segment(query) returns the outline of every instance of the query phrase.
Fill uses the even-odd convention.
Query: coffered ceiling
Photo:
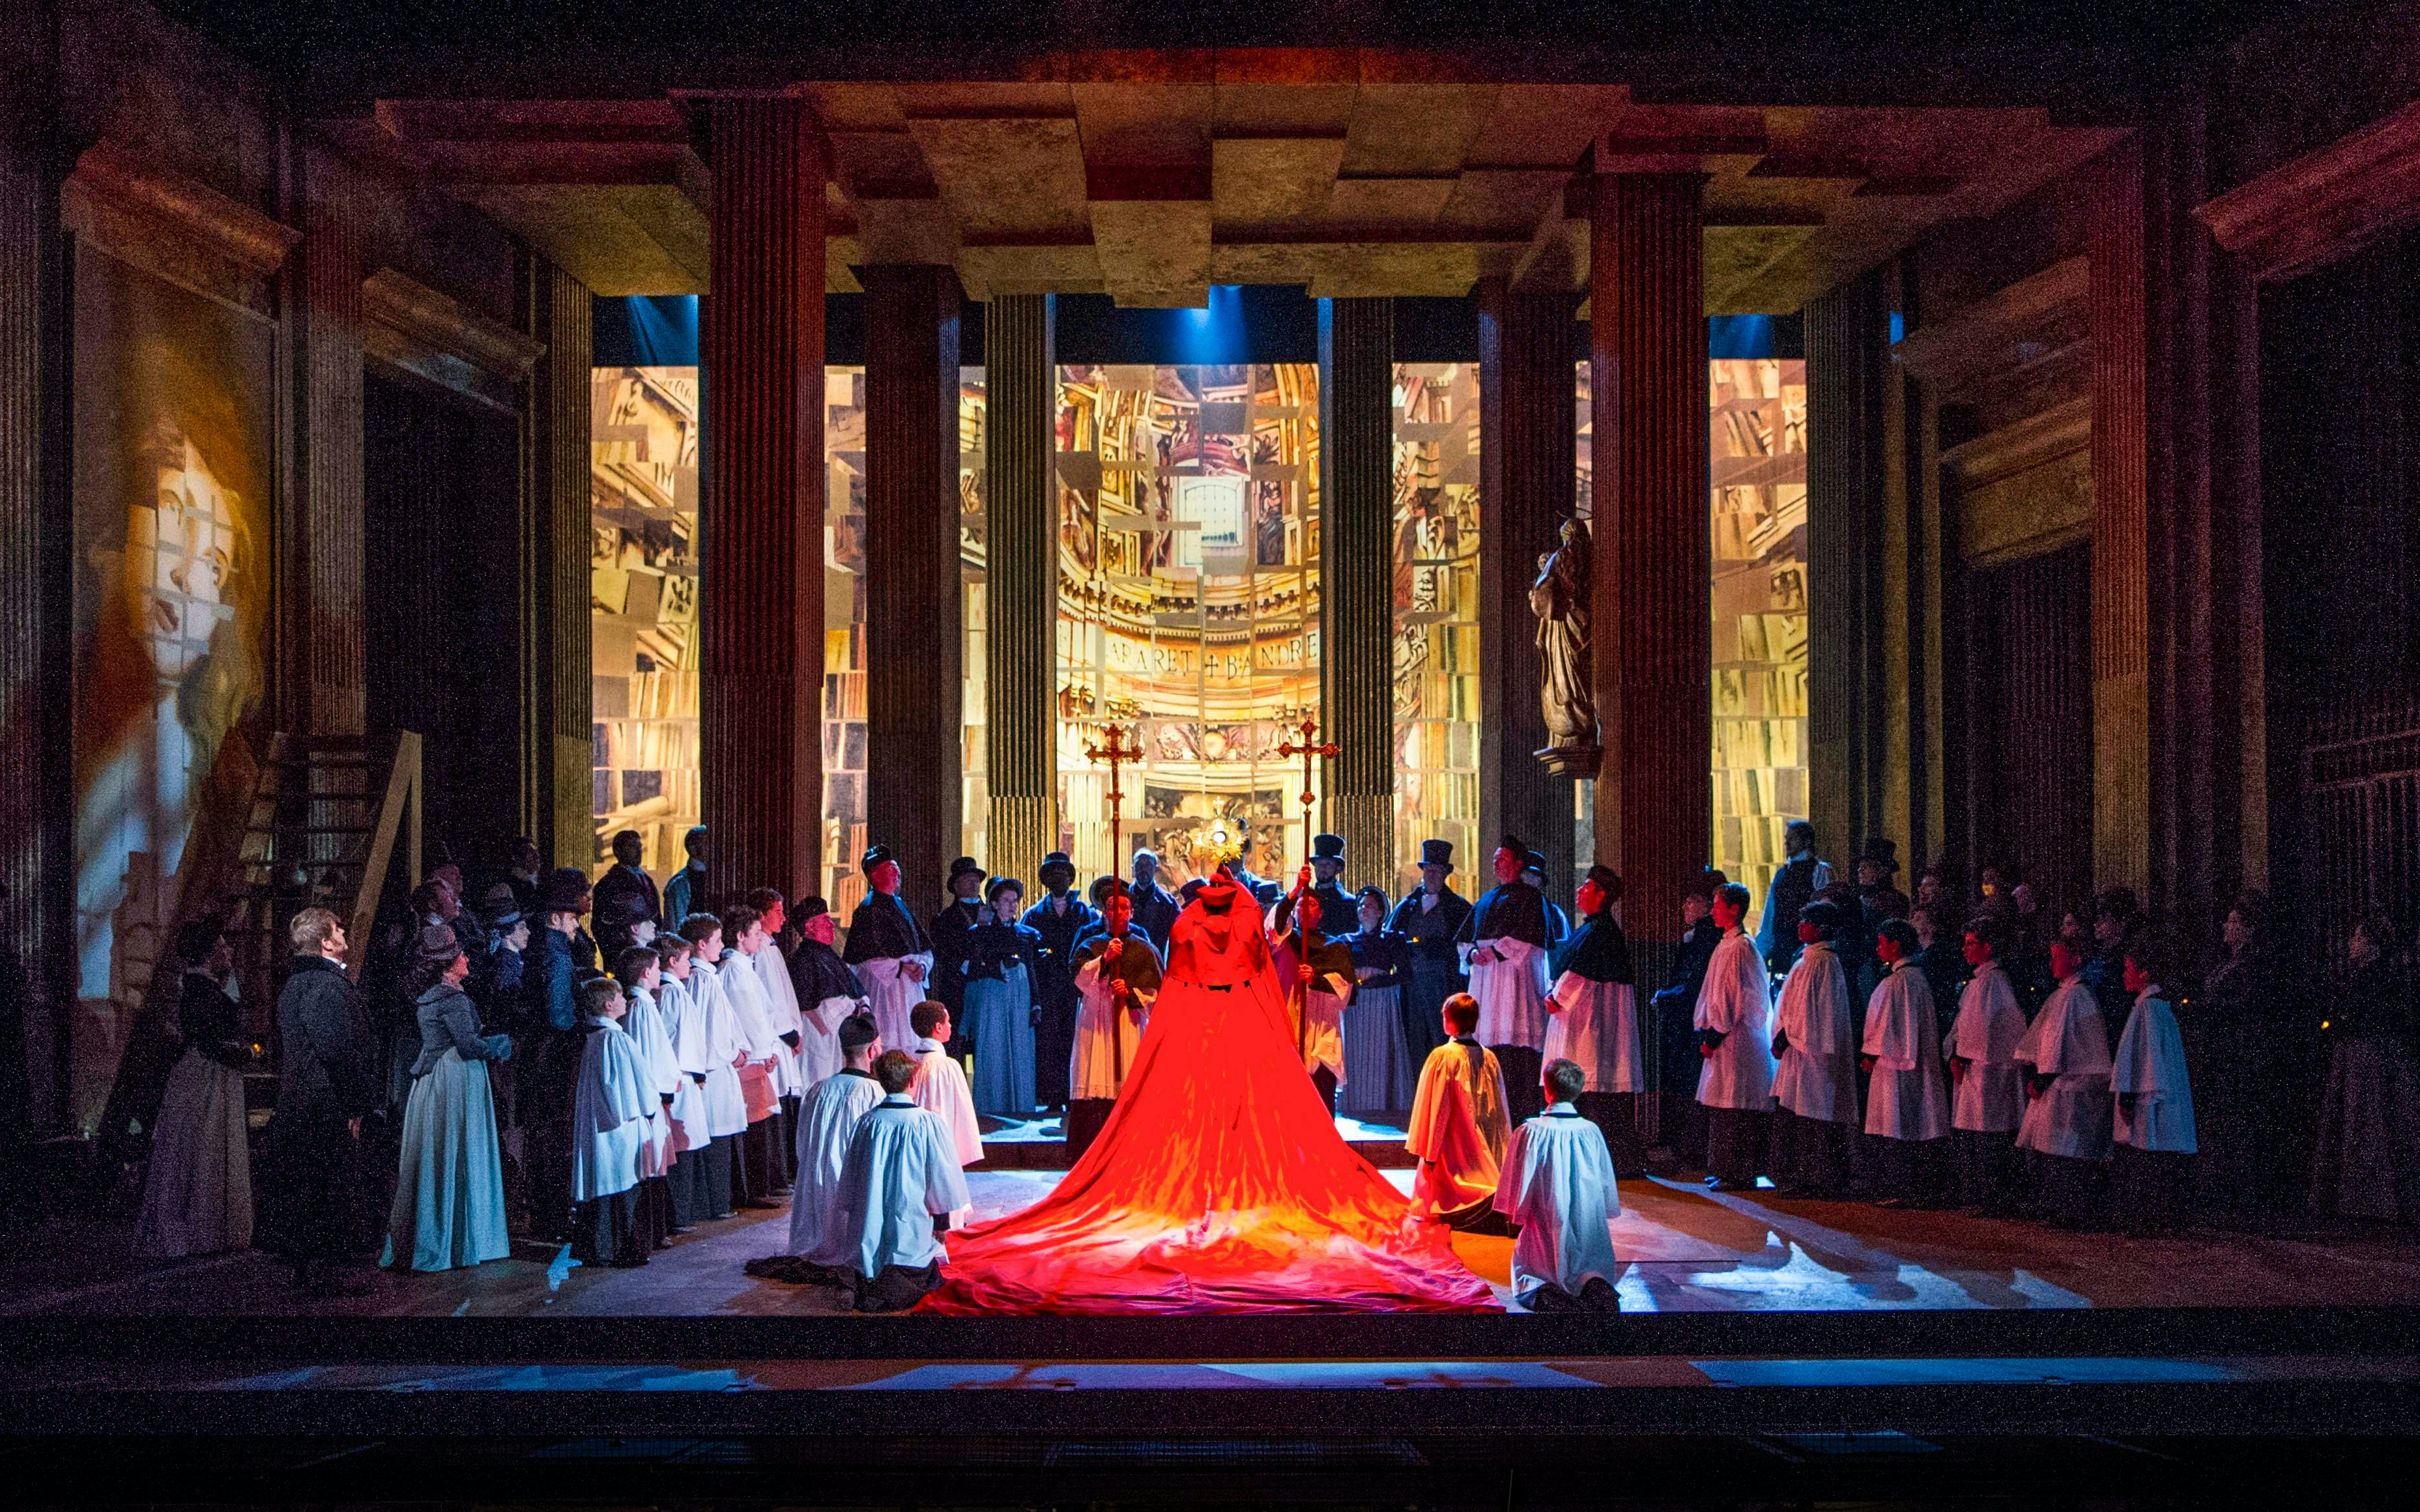
[[[1647,103],[1650,79],[1560,81],[1436,54],[1364,48],[1040,54],[987,77],[799,80],[830,144],[829,286],[855,289],[855,267],[892,262],[954,264],[971,298],[1004,292],[1105,292],[1130,305],[1200,305],[1210,284],[1303,284],[1313,296],[1462,295],[1485,275],[1537,287],[1586,288],[1590,169],[1704,172],[1709,313],[1788,312],[1946,222],[1991,213],[2116,140],[2110,127],[2057,123],[2041,105]],[[668,94],[629,100],[395,98],[327,128],[363,149],[402,160],[505,224],[603,294],[702,292],[709,285],[706,177],[683,104]]]

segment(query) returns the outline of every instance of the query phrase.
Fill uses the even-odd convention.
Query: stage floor
[[[2163,1239],[2068,1232],[2033,1224],[1854,1202],[1785,1199],[1764,1192],[1714,1194],[1686,1182],[1651,1178],[1621,1182],[1622,1215],[1612,1225],[1616,1251],[1628,1264],[1619,1287],[1625,1311],[1639,1313],[1912,1312],[2190,1306],[2370,1305],[2420,1303],[2420,1256],[2406,1231],[2358,1226],[2304,1227],[2264,1236],[2203,1227]],[[832,1292],[748,1277],[745,1262],[782,1252],[787,1230],[786,1208],[705,1226],[634,1271],[577,1267],[559,1250],[521,1244],[511,1257],[466,1271],[427,1275],[378,1273],[366,1295],[318,1301],[294,1296],[276,1259],[250,1253],[143,1267],[127,1257],[124,1227],[93,1221],[63,1227],[32,1244],[22,1236],[0,1263],[0,1313],[221,1316],[299,1314],[367,1317],[659,1317],[804,1315],[831,1311]],[[971,1171],[968,1177],[980,1218],[1016,1211],[1038,1199],[1064,1175],[1046,1168]],[[1506,1300],[1511,1240],[1456,1235],[1456,1252]],[[1388,1178],[1408,1188],[1410,1171],[1394,1170]]]

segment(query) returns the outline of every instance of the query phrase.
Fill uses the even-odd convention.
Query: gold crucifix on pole
[[[1312,810],[1315,801],[1312,791],[1313,780],[1312,757],[1333,758],[1341,754],[1341,748],[1334,742],[1313,743],[1318,728],[1316,720],[1307,716],[1297,728],[1302,738],[1299,744],[1290,741],[1277,748],[1277,753],[1282,757],[1301,756],[1303,763],[1303,784],[1299,798],[1304,827],[1304,847],[1300,855],[1300,864],[1307,864],[1311,852],[1314,825]]]
[[[1122,821],[1121,805],[1124,795],[1120,786],[1120,770],[1123,764],[1139,760],[1144,755],[1139,745],[1123,745],[1126,732],[1113,723],[1108,726],[1106,746],[1087,743],[1085,749],[1088,759],[1096,764],[1105,764],[1109,767],[1110,784],[1106,795],[1112,832],[1112,845],[1109,871],[1113,876],[1125,875],[1125,858],[1122,853]]]

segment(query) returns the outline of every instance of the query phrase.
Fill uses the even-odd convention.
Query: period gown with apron
[[[189,968],[181,978],[178,1026],[186,1047],[171,1072],[157,1119],[134,1246],[139,1257],[169,1258],[244,1248],[251,1243],[254,1221],[244,1072],[253,1057],[240,1028],[237,1004],[217,980],[202,970]]]
[[[403,1124],[399,1170],[382,1264],[428,1273],[505,1258],[509,1251],[499,1142],[487,1066],[511,1054],[509,1036],[483,1034],[476,1009],[462,989],[441,981],[422,992],[416,1005],[422,1041]]]
[[[1022,1119],[1031,1118],[1037,1104],[1033,969],[1043,949],[1040,933],[1023,925],[993,919],[970,929],[964,942],[964,1029],[974,1042],[971,1088],[977,1112],[997,1117]]]

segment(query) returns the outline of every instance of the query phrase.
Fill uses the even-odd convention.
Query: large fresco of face
[[[269,517],[274,326],[85,248],[77,253],[75,322],[73,670],[79,998],[73,1109],[82,1127],[97,1117],[132,1015],[164,955],[197,805],[227,734],[257,708],[265,687],[262,655],[270,598]]]

